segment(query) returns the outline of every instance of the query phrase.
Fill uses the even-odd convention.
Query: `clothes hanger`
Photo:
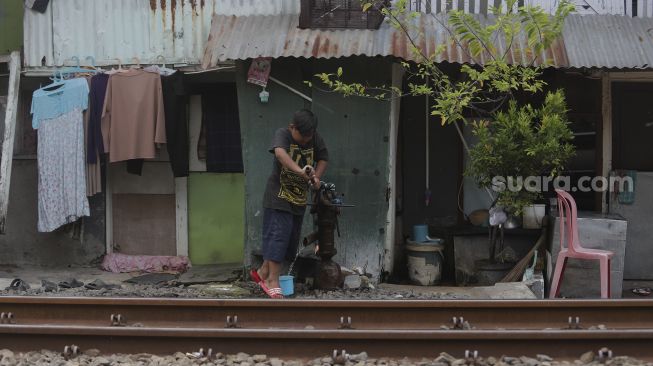
[[[62,69],[61,72],[62,73],[64,78],[67,76],[70,76],[70,74],[91,73],[97,73],[96,69],[81,68],[79,57],[75,56],[74,56],[70,58],[72,61],[76,61],[76,66],[72,67],[67,67]]]
[[[140,59],[137,57],[133,57],[132,60],[133,62],[134,60],[136,61],[136,65],[132,65],[131,68],[132,69],[140,69],[141,67]]]
[[[159,73],[165,76],[168,76],[173,74],[178,70],[167,68],[165,62],[165,57],[162,55],[158,55],[156,59],[157,62],[160,59],[162,59],[162,64],[160,68],[159,66]]]
[[[116,58],[118,59],[114,59],[118,62],[118,68],[113,68],[110,70],[105,73],[111,75],[113,75],[112,74],[125,72],[129,70],[127,70],[122,68],[122,63],[120,58]]]

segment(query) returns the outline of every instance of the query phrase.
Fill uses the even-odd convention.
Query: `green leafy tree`
[[[499,171],[500,159],[510,159],[513,164],[526,164],[517,169],[530,172],[538,169],[538,174],[557,174],[573,153],[573,148],[568,142],[571,134],[565,117],[564,95],[558,92],[547,94],[545,106],[537,110],[529,106],[518,107],[516,94],[533,94],[542,91],[546,84],[542,78],[542,68],[551,63],[543,57],[545,52],[561,34],[565,18],[576,8],[568,0],[562,0],[552,15],[537,6],[516,6],[518,0],[506,0],[503,7],[491,7],[491,16],[482,21],[480,17],[453,9],[446,14],[424,14],[408,11],[408,0],[399,0],[388,8],[383,0],[362,0],[362,6],[365,11],[378,10],[385,15],[393,27],[402,32],[409,42],[414,61],[402,61],[408,78],[408,90],[384,85],[372,86],[344,81],[344,70],[338,67],[337,72],[316,74],[317,79],[328,91],[341,93],[346,96],[359,96],[384,100],[405,96],[429,96],[431,115],[438,116],[442,125],[454,123],[462,138],[458,124],[472,117],[478,121],[472,125],[473,132],[480,138],[482,144],[470,149],[471,167],[468,171],[481,187],[489,187],[490,172]],[[462,65],[459,76],[453,77],[443,71],[437,57],[446,51],[447,44],[440,44],[430,55],[420,45],[424,30],[419,28],[416,21],[417,17],[431,17],[449,32],[449,43],[458,47],[459,52],[465,52],[471,63]],[[533,199],[533,195],[526,193],[521,196],[503,192],[499,198],[499,204],[507,205],[512,199],[518,209]],[[527,55],[528,64],[509,63],[514,55]],[[497,151],[500,147],[510,147],[505,153],[520,156],[502,156]],[[529,142],[512,139],[529,136]],[[495,154],[487,154],[490,149]],[[522,129],[515,132],[512,128]]]

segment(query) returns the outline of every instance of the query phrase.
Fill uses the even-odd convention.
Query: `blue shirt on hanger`
[[[37,130],[42,120],[55,118],[76,108],[84,110],[88,107],[88,98],[89,90],[88,83],[83,77],[61,81],[59,86],[51,85],[36,90],[33,94],[31,109],[31,113],[33,116],[32,127]],[[55,89],[47,90],[53,87],[57,87]]]

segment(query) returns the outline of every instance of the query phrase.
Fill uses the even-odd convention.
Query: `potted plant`
[[[571,142],[573,135],[566,116],[567,112],[564,93],[560,90],[547,93],[543,106],[536,108],[530,105],[519,106],[515,100],[510,101],[506,109],[495,113],[493,121],[477,121],[472,124],[472,131],[479,141],[470,150],[470,162],[465,173],[472,177],[480,187],[491,189],[497,193],[495,205],[502,208],[509,215],[520,216],[526,207],[542,197],[541,186],[545,176],[555,177],[560,174],[568,160],[574,155],[575,149]],[[539,181],[540,185],[533,187],[527,184]]]

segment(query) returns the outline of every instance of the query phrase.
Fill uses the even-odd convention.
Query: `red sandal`
[[[256,269],[250,269],[250,276],[253,281],[258,284],[261,289],[271,298],[276,299],[280,299],[284,298],[280,288],[275,288],[269,289],[261,278]]]

